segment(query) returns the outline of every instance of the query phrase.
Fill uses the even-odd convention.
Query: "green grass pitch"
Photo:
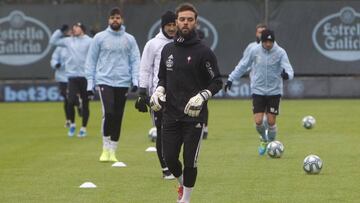
[[[210,104],[209,139],[203,141],[199,158],[198,177],[192,197],[192,203],[205,203],[218,202],[225,203],[272,202],[276,203],[301,202],[360,202],[360,109],[358,100],[285,100],[281,101],[281,114],[278,118],[278,139],[285,145],[285,151],[281,159],[272,159],[267,156],[260,157],[257,153],[258,137],[253,125],[250,100],[212,100]],[[119,147],[117,153],[118,159],[128,164],[127,168],[112,168],[110,163],[97,162],[102,148],[100,128],[101,122],[101,108],[99,102],[90,102],[91,111],[87,137],[83,139],[67,137],[61,103],[0,103],[0,202],[47,202],[122,203],[153,202],[160,203],[175,202],[177,182],[162,180],[159,164],[155,153],[144,152],[146,148],[155,145],[147,139],[147,133],[151,125],[149,115],[140,113],[134,110],[134,100],[128,100],[125,112]],[[325,163],[320,175],[306,175],[302,169],[303,158],[312,153],[319,155]],[[306,130],[301,125],[302,116],[313,115],[317,122],[314,129]],[[79,189],[81,183],[91,181],[97,185],[97,189]],[[77,118],[78,127],[81,124]]]

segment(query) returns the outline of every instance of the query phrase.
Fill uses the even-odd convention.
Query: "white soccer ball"
[[[316,121],[314,117],[312,116],[305,116],[302,121],[302,124],[304,128],[309,129],[313,128],[315,125]]]
[[[319,156],[311,154],[312,155],[309,155],[304,159],[303,166],[304,171],[309,174],[316,174],[320,173],[321,170],[323,166],[323,162]]]
[[[151,142],[155,142],[157,137],[157,128],[156,127],[152,127],[149,131],[148,136]]]
[[[270,142],[267,146],[267,154],[272,158],[280,158],[282,155],[284,151],[284,145],[279,141],[274,141]]]

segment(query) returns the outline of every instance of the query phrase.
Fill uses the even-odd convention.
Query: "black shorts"
[[[253,102],[253,113],[263,113],[265,112],[277,115],[279,114],[279,107],[281,96],[282,95],[274,95],[268,96],[252,94]]]

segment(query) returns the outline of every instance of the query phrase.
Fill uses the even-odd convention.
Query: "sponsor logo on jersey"
[[[170,71],[174,70],[172,68],[174,64],[173,60],[174,58],[172,54],[167,58],[166,63],[167,70],[172,70]]]

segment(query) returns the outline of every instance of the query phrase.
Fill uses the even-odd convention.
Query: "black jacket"
[[[184,114],[184,109],[190,98],[196,95],[202,90],[207,89],[214,95],[222,88],[222,81],[220,75],[216,57],[210,48],[202,43],[194,31],[186,38],[179,36],[175,38],[174,42],[165,45],[162,51],[158,77],[159,77],[158,86],[163,86],[166,91],[166,101],[163,112],[164,114],[164,121],[169,120],[194,121],[199,122],[205,122],[205,111],[207,107],[207,102],[204,104],[199,116],[194,118]]]

